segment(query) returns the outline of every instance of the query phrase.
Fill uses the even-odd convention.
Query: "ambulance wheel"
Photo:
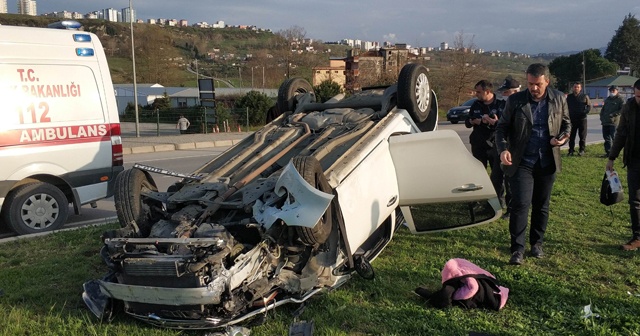
[[[3,211],[3,218],[6,224],[14,231],[20,235],[37,233],[55,230],[60,228],[67,220],[69,209],[69,203],[64,193],[54,185],[43,182],[36,182],[20,186],[10,192],[4,202]]]
[[[292,159],[294,165],[296,169],[304,179],[309,184],[322,192],[332,194],[331,188],[324,174],[321,166],[319,162],[316,158],[308,156],[297,156]],[[300,226],[296,226],[296,231],[301,241],[308,246],[312,246],[324,243],[328,238],[332,229],[332,202],[330,202],[328,207],[323,215],[313,228]]]
[[[153,224],[161,218],[162,208],[162,203],[155,200],[149,199],[143,195],[144,192],[157,191],[157,188],[152,178],[143,171],[136,168],[132,168],[119,173],[116,179],[115,184],[114,200],[117,216],[122,227],[133,226],[140,236],[147,236],[149,233]]]

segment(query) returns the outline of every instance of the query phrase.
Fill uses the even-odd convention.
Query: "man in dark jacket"
[[[498,100],[493,92],[493,84],[485,79],[477,82],[474,88],[477,99],[471,106],[468,117],[465,121],[465,126],[473,129],[469,137],[472,153],[475,158],[482,162],[485,167],[489,164],[493,165],[491,162],[491,152],[494,140],[493,136],[496,124],[500,115],[499,114],[504,106],[504,101]]]
[[[471,105],[468,118],[464,121],[467,128],[474,127],[469,138],[471,147],[472,155],[481,162],[485,167],[489,164],[491,168],[491,172],[490,177],[495,190],[501,202],[502,207],[506,208],[506,203],[504,195],[503,174],[500,165],[499,157],[494,147],[495,138],[494,140],[495,125],[500,117],[505,104],[505,100],[499,100],[493,92],[493,87],[492,83],[486,80],[480,80],[474,87],[477,100]]]
[[[633,84],[634,92],[634,97],[628,100],[623,106],[619,122],[613,143],[609,153],[609,159],[606,165],[606,170],[613,171],[614,161],[619,155],[624,147],[623,166],[627,166],[627,177],[632,237],[630,241],[622,245],[622,250],[637,250],[640,246],[640,142],[640,79]]]
[[[510,264],[521,265],[524,258],[525,240],[529,209],[532,208],[529,239],[532,257],[539,258],[543,257],[542,244],[548,221],[550,195],[557,174],[561,169],[560,146],[567,140],[567,135],[571,130],[567,102],[562,92],[548,88],[550,75],[548,67],[539,63],[527,67],[527,90],[513,94],[508,97],[502,116],[497,124],[495,136],[498,150],[505,174],[509,180],[512,196],[510,207],[509,227],[511,240],[511,253]]]
[[[569,142],[569,150],[568,155],[573,156],[574,152],[576,133],[579,137],[579,156],[584,155],[585,151],[587,131],[587,117],[591,107],[589,97],[581,92],[582,88],[582,84],[578,82],[573,84],[572,92],[566,98],[572,127]]]
[[[600,117],[602,128],[602,132],[604,140],[605,157],[609,157],[609,152],[615,136],[615,130],[618,124],[618,121],[624,102],[623,98],[619,95],[617,86],[613,85],[609,87],[610,96],[605,99],[604,104],[600,112]]]

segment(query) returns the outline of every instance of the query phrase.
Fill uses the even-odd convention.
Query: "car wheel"
[[[132,168],[119,173],[116,179],[115,184],[114,200],[116,211],[121,227],[128,227],[133,221],[137,225],[137,229],[141,231],[138,233],[145,237],[150,231],[151,225],[160,219],[158,215],[153,213],[151,209],[155,207],[162,208],[162,203],[154,200],[146,199],[142,194],[143,191],[157,191],[157,188],[152,178],[143,171],[136,168]]]
[[[331,194],[332,190],[324,174],[321,166],[318,160],[313,157],[307,156],[297,156],[292,159],[295,168],[299,172],[306,182],[323,192]],[[330,235],[332,228],[332,203],[330,203],[324,214],[313,228],[296,226],[296,231],[300,239],[305,245],[312,246],[324,243]]]
[[[277,106],[280,113],[283,113],[289,111],[294,111],[296,106],[296,101],[295,97],[300,94],[308,93],[309,92],[313,92],[313,88],[305,79],[301,78],[292,78],[288,79],[279,87],[277,99]]]
[[[402,69],[398,78],[398,91],[397,96],[399,108],[406,109],[416,124],[424,122],[429,115],[431,107],[431,91],[427,75],[427,68],[419,64],[407,64]]]
[[[69,209],[69,203],[63,192],[52,184],[41,182],[22,185],[10,192],[4,202],[3,219],[12,230],[21,235],[55,230],[61,227],[67,220]]]
[[[458,124],[458,121],[450,121],[452,125],[453,124]]]

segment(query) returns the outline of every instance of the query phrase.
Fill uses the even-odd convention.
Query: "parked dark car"
[[[469,111],[471,106],[478,98],[473,98],[456,107],[451,108],[447,113],[447,120],[451,122],[452,124],[456,124],[460,121],[464,121],[468,116]]]

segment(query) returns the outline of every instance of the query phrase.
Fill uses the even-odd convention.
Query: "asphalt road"
[[[216,147],[201,149],[185,150],[125,155],[125,168],[131,168],[135,162],[151,166],[187,173],[195,170],[224,151],[228,147]],[[108,223],[117,221],[113,197],[97,202],[98,207],[93,209],[87,205],[82,207],[80,215],[74,215],[71,207],[70,216],[64,228],[69,228],[87,225]],[[601,129],[598,115],[588,115],[588,127],[587,144],[602,143]],[[457,132],[469,150],[469,135],[472,129],[467,129],[462,122],[455,125],[443,120],[439,125],[439,129],[451,129]],[[159,190],[166,190],[177,178],[167,176],[153,175]],[[4,238],[16,236],[5,227],[0,227],[0,242]],[[567,150],[567,144],[562,148]]]

